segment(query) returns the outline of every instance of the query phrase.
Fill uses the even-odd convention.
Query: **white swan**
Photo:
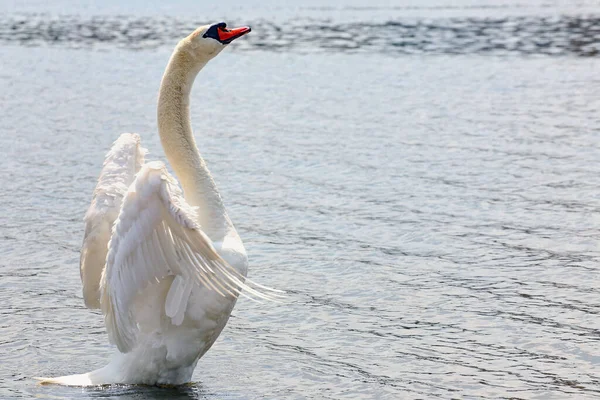
[[[122,134],[107,155],[90,207],[85,217],[86,228],[81,257],[81,274],[84,300],[87,307],[102,309],[110,342],[116,345],[119,351],[107,366],[88,373],[54,378],[40,378],[42,382],[77,386],[119,383],[136,384],[164,384],[175,385],[189,382],[198,360],[213,344],[225,325],[241,290],[258,297],[267,297],[262,287],[246,280],[247,256],[242,242],[229,218],[211,175],[197,149],[189,121],[189,94],[197,73],[230,42],[250,32],[249,26],[228,30],[224,22],[198,28],[176,46],[162,80],[158,104],[158,125],[161,141],[168,159],[180,180],[184,195],[162,162],[143,163],[146,150],[142,148],[138,134]]]

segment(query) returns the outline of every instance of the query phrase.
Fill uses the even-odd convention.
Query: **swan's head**
[[[234,40],[250,32],[251,28],[246,26],[232,29],[228,29],[226,22],[222,22],[214,24],[199,27],[191,34],[180,42],[180,45],[193,54],[199,57],[204,57],[211,58],[215,56],[229,44]]]

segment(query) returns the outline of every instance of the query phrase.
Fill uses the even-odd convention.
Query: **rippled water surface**
[[[304,6],[271,2],[214,5],[190,14],[191,2],[109,2],[72,8],[66,0],[50,4],[32,0],[0,4],[0,108],[0,227],[0,398],[91,399],[407,399],[446,398],[588,399],[600,397],[599,246],[600,234],[599,59],[595,51],[600,31],[600,2],[402,1],[307,2]],[[249,253],[252,279],[290,292],[285,305],[259,304],[241,299],[218,342],[198,364],[192,385],[176,389],[134,387],[70,388],[37,385],[32,377],[84,372],[105,365],[111,353],[100,314],[83,307],[78,267],[82,222],[105,153],[120,132],[137,131],[154,158],[164,158],[155,129],[155,102],[162,73],[176,39],[199,22],[223,19],[243,23],[247,13],[255,32],[211,62],[199,76],[193,92],[192,117],[197,139]]]

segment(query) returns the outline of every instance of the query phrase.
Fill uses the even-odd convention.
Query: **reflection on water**
[[[203,400],[209,398],[214,398],[215,393],[211,393],[199,383],[191,383],[191,384],[175,387],[152,387],[140,385],[111,385],[81,388],[79,387],[63,387],[55,385],[37,385],[31,384],[28,390],[31,398],[68,399],[76,398],[99,399],[140,400]]]
[[[253,34],[243,41],[235,42],[237,49],[312,52],[318,51],[379,52],[390,54],[435,53],[440,54],[525,54],[596,56],[600,49],[600,18],[593,16],[557,16],[547,17],[525,16],[514,16],[501,18],[469,18],[394,20],[379,23],[371,22],[337,23],[315,19],[296,20],[280,23],[261,21],[243,21],[253,27]],[[74,16],[48,17],[29,14],[15,15],[0,16],[0,42],[33,45],[61,44],[72,47],[111,46],[139,49],[170,45],[189,33],[198,26],[212,21],[186,20],[173,18],[100,16],[84,19]]]
[[[136,385],[117,385],[105,387],[87,388],[83,389],[84,394],[90,398],[117,398],[121,400],[140,400],[144,399],[161,400],[199,400],[206,399],[207,393],[200,384],[195,383],[188,385],[170,388],[164,388],[148,387]]]

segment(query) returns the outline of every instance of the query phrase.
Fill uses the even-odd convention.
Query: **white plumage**
[[[108,248],[108,243],[112,234],[112,227],[120,212],[122,200],[141,167],[144,163],[145,149],[141,148],[139,135],[133,134],[122,134],[115,143],[107,155],[93,196],[92,202],[84,218],[86,226],[80,261],[84,300],[87,307],[92,308],[100,308],[100,294],[99,289],[100,277],[105,265]]]
[[[80,263],[84,302],[90,308],[101,308],[110,342],[120,350],[108,365],[90,373],[54,378],[42,378],[42,382],[72,385],[91,385],[115,383],[144,384],[181,384],[189,381],[198,360],[212,345],[224,327],[240,293],[260,298],[271,298],[268,289],[245,279],[248,264],[245,249],[227,214],[215,184],[196,147],[189,120],[189,94],[194,78],[201,68],[224,47],[214,26],[200,28],[179,43],[172,56],[162,81],[159,102],[159,131],[166,155],[182,182],[186,197],[175,179],[160,161],[145,163],[146,150],[142,148],[138,134],[121,134],[107,155],[89,209],[85,216],[86,227]],[[227,42],[237,30],[222,30]],[[238,28],[239,37],[250,28]],[[213,29],[210,37],[204,37],[208,29]]]

